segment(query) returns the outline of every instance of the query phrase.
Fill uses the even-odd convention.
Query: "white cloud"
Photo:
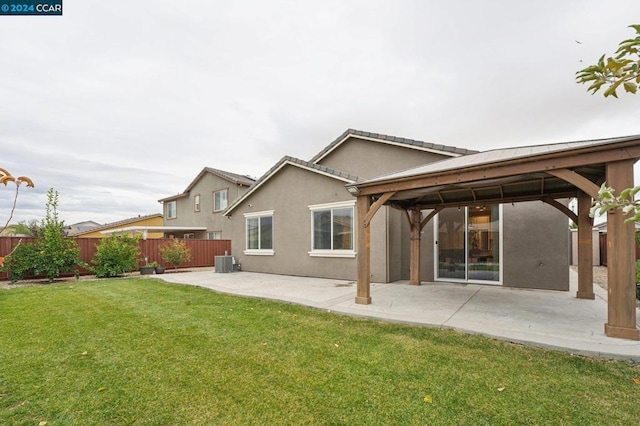
[[[618,42],[634,33],[626,26],[640,21],[640,3],[634,0],[513,2],[509,1],[341,1],[307,2],[289,1],[177,2],[144,0],[136,1],[83,2],[66,0],[63,17],[4,17],[0,33],[0,79],[0,144],[3,154],[0,166],[35,179],[37,188],[22,191],[16,213],[18,220],[42,217],[49,186],[60,191],[60,213],[67,223],[88,220],[106,222],[161,211],[157,200],[182,191],[205,165],[258,177],[285,154],[308,159],[349,127],[468,148],[482,149],[640,133],[640,97],[623,96],[618,101],[590,95],[574,82],[575,71],[616,48]],[[0,221],[11,198],[9,190],[0,192]]]

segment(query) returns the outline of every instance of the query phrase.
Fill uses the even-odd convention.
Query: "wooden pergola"
[[[492,203],[513,203],[539,200],[557,208],[568,216],[578,227],[578,298],[594,299],[593,285],[592,222],[588,212],[603,182],[619,191],[634,185],[633,165],[640,157],[640,135],[619,138],[493,150],[446,160],[355,184],[347,185],[347,190],[357,197],[357,293],[355,301],[359,304],[370,304],[370,222],[381,206],[388,205],[405,211],[411,230],[410,284],[420,285],[420,231],[442,208],[481,205]],[[607,212],[608,230],[608,319],[604,327],[607,336],[636,340],[640,340],[640,331],[636,325],[635,282],[635,228],[633,223],[625,223],[625,215],[619,210]],[[576,197],[578,206],[577,215],[558,200]],[[422,210],[430,210],[429,214],[422,216]]]

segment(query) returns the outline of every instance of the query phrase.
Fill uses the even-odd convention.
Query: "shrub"
[[[176,270],[178,265],[182,263],[187,262],[191,259],[191,250],[184,241],[174,239],[172,241],[165,243],[159,247],[160,253],[164,261],[168,263],[173,265]]]
[[[35,244],[31,243],[29,244],[20,244],[15,247],[11,254],[4,258],[4,263],[0,270],[8,272],[11,283],[14,283],[28,275],[34,275],[33,268],[34,262],[37,255],[37,249]]]
[[[113,277],[120,276],[137,268],[140,255],[139,243],[139,239],[125,236],[110,236],[112,237],[102,239],[96,246],[97,250],[92,260],[92,271],[99,278]]]

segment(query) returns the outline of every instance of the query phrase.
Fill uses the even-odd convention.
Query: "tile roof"
[[[411,139],[399,137],[376,133],[367,132],[354,129],[347,129],[346,131],[312,158],[310,162],[314,163],[319,161],[340,145],[349,137],[360,137],[379,142],[405,146],[410,148],[434,151],[454,156],[466,155],[479,152],[478,151],[437,144]]]
[[[204,171],[208,172],[223,178],[233,183],[246,186],[249,186],[253,184],[255,180],[249,176],[236,174],[236,173],[229,172],[209,167],[205,167]]]

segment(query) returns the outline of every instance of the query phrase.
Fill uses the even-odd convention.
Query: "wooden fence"
[[[207,267],[214,266],[214,257],[231,253],[231,240],[210,240],[186,239],[182,240],[191,250],[191,260],[180,265],[179,268],[202,267]],[[149,263],[154,262],[165,265],[160,255],[159,248],[162,244],[172,241],[172,239],[148,239],[140,241],[139,245],[142,256],[140,260],[140,265],[145,265],[145,257]],[[100,242],[101,238],[77,238],[76,241],[80,249],[80,257],[83,262],[90,264],[96,252],[96,245]],[[0,237],[0,257],[6,256],[19,243],[25,244],[34,242],[36,238],[26,237]],[[0,280],[8,280],[8,274],[3,271],[0,275]],[[78,272],[82,275],[89,275],[90,271],[82,269]]]

